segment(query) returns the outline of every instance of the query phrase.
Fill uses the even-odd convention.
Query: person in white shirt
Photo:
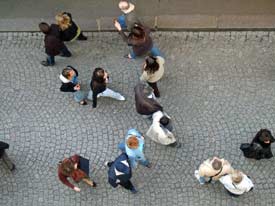
[[[234,196],[238,196],[250,191],[253,189],[254,185],[249,177],[240,171],[239,170],[235,170],[230,174],[228,174],[224,176],[220,177],[219,181],[221,182],[230,195]]]

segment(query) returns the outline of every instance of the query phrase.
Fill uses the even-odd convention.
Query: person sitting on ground
[[[135,23],[141,23],[141,21],[139,20],[135,11],[135,5],[126,0],[121,0],[118,5],[119,9],[121,10],[123,14],[120,16],[119,16],[117,20],[123,29],[127,28],[129,32],[133,28]]]
[[[200,165],[199,170],[196,170],[195,173],[195,177],[199,180],[200,184],[210,183],[213,180],[217,181],[222,176],[226,174],[232,173],[233,169],[228,161],[223,159],[219,159],[218,157],[214,157],[214,158],[206,160]]]
[[[250,158],[256,159],[258,160],[267,158],[265,159],[268,159],[273,157],[273,155],[271,149],[271,142],[272,144],[275,140],[271,133],[271,131],[267,129],[261,129],[256,135],[250,144],[248,143],[243,143],[240,148],[243,152],[245,157]]]
[[[160,98],[160,94],[157,86],[157,82],[161,79],[164,73],[164,66],[163,66],[165,62],[164,58],[159,56],[154,57],[152,56],[148,56],[145,58],[145,62],[142,69],[142,74],[140,78],[141,81],[145,81],[146,82],[153,88],[155,96]]]
[[[129,158],[131,166],[131,168],[136,168],[137,166],[137,162],[139,162],[143,165],[147,167],[149,167],[151,166],[149,162],[145,157],[143,152],[144,146],[144,137],[135,129],[130,129],[128,131],[124,141],[119,144],[118,147],[122,152],[126,152]]]
[[[152,124],[149,129],[146,133],[146,135],[154,141],[163,145],[172,146],[170,147],[175,147],[179,148],[181,145],[181,144],[177,142],[175,137],[172,132],[172,122],[170,117],[165,113],[161,111],[156,111],[152,116],[153,121]]]
[[[142,56],[148,54],[146,53],[150,52],[152,56],[161,56],[161,53],[157,47],[153,45],[153,42],[151,37],[150,36],[150,29],[140,24],[136,23],[135,23],[128,36],[123,32],[121,26],[118,21],[115,20],[114,25],[123,39],[128,45],[132,47],[130,53],[124,56],[125,58],[134,59],[138,56]]]
[[[39,30],[45,34],[44,42],[45,46],[45,53],[47,54],[47,58],[46,61],[42,61],[41,64],[44,66],[53,66],[55,63],[55,56],[60,55],[65,57],[69,57],[72,55],[61,39],[59,30],[58,25],[52,23],[50,27],[46,22],[41,22],[39,25]]]
[[[12,162],[8,156],[5,150],[7,150],[9,148],[9,144],[5,142],[0,141],[0,160],[1,158],[6,165],[10,171],[14,171],[15,169],[15,164],[13,163]]]
[[[223,185],[230,195],[235,196],[239,196],[243,194],[252,190],[254,186],[254,185],[249,177],[240,171],[236,170],[235,169],[232,173],[222,176],[219,180]]]
[[[87,37],[83,35],[83,34],[79,26],[72,20],[72,16],[70,13],[66,12],[62,12],[62,13],[57,14],[55,18],[58,25],[61,30],[61,39],[64,41],[73,41],[77,39],[78,40],[87,40]]]
[[[109,167],[108,174],[108,181],[111,186],[115,188],[119,185],[120,185],[126,189],[131,191],[133,194],[137,193],[137,191],[130,180],[132,176],[132,170],[129,158],[126,153],[123,153],[117,157],[114,161],[110,162],[106,162],[105,165]]]
[[[81,90],[80,84],[78,80],[78,71],[74,68],[73,67],[68,65],[67,67],[63,69],[62,74],[59,75],[60,79],[62,82],[60,89],[63,92],[73,92],[74,94],[74,100],[80,104],[81,105],[87,105],[87,100],[86,102],[87,95],[82,91]]]
[[[150,97],[154,97],[154,95],[151,87],[149,87],[142,83],[138,83],[135,87],[134,89],[135,93],[135,104],[137,113],[141,114],[142,115],[146,115],[147,117],[151,117],[155,112],[159,111],[163,111],[163,107],[153,98]]]
[[[90,83],[90,87],[91,89],[87,98],[93,101],[93,108],[96,108],[97,104],[97,98],[101,97],[110,97],[120,101],[124,101],[126,99],[121,94],[112,90],[106,87],[109,81],[109,74],[102,68],[95,68],[94,73],[93,71],[92,79]]]
[[[78,183],[78,182],[82,181],[91,186],[92,187],[96,187],[96,183],[89,178],[89,174],[88,174],[84,171],[81,168],[80,162],[81,156],[77,155],[74,155],[69,158],[65,158],[62,162],[59,163],[58,170],[58,176],[61,182],[64,184],[77,192],[80,192],[80,188],[75,186],[71,183],[69,182],[67,178],[69,177],[73,179],[74,181]]]

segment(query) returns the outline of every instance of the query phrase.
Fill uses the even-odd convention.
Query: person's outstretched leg
[[[110,97],[120,101],[124,101],[125,100],[125,96],[124,98],[120,93],[116,92],[115,92],[112,90],[108,88],[106,88],[106,90],[104,92],[100,93],[98,97],[101,96],[106,97]]]
[[[152,83],[148,82],[148,83],[150,86],[151,87],[152,87],[154,91],[153,90],[155,97],[159,98],[160,97],[160,93],[157,86],[157,82]]]
[[[70,57],[73,55],[71,53],[65,45],[64,46],[61,50],[61,56],[66,57]]]
[[[96,187],[96,183],[89,178],[87,177],[88,178],[84,178],[81,180],[92,187]]]
[[[120,185],[126,189],[131,191],[133,194],[137,193],[137,191],[129,179],[127,182],[123,182],[119,183]]]
[[[152,48],[150,51],[151,55],[154,56],[162,56],[163,58],[163,56],[159,49],[158,50],[158,46],[157,48],[154,44]]]

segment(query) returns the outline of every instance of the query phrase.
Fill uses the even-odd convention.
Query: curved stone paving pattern
[[[0,205],[10,206],[65,205],[178,205],[226,205],[230,206],[241,205],[275,205],[274,194],[275,190],[274,159],[257,161],[245,159],[239,149],[241,143],[250,141],[259,128],[268,128],[275,132],[275,81],[275,44],[275,32],[157,32],[153,34],[155,41],[166,55],[166,74],[159,84],[161,95],[160,102],[173,118],[176,137],[184,145],[179,149],[169,148],[157,144],[146,138],[145,154],[153,164],[151,169],[140,166],[134,171],[133,182],[139,191],[136,196],[121,188],[113,189],[107,182],[107,169],[102,165],[105,161],[114,159],[119,153],[117,146],[129,128],[134,127],[145,133],[151,122],[135,113],[133,90],[141,71],[142,58],[134,61],[121,57],[129,51],[117,33],[88,33],[89,38],[87,42],[69,42],[68,46],[73,53],[73,57],[68,59],[57,57],[55,66],[47,68],[41,66],[39,62],[45,58],[43,50],[43,36],[37,33],[0,33],[0,50],[1,72],[0,139],[9,142],[11,146],[9,154],[18,167],[14,174],[9,173],[0,160]],[[73,102],[72,95],[59,92],[60,83],[58,76],[63,67],[70,64],[78,69],[83,87],[88,89],[92,70],[99,65],[110,71],[112,82],[110,86],[126,96],[127,102],[119,102],[106,98],[99,98],[97,109],[92,109],[91,101],[85,108]],[[193,175],[194,171],[202,161],[214,155],[228,159],[234,167],[242,170],[251,176],[255,184],[255,190],[238,198],[229,197],[220,183],[203,186],[199,185]],[[57,164],[59,160],[74,153],[78,153],[90,159],[92,164],[91,176],[98,184],[98,188],[92,189],[81,183],[81,193],[76,193],[60,183],[57,177]]]

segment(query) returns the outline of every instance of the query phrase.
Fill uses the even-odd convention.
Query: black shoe
[[[87,40],[87,37],[85,36],[81,33],[78,37],[77,40],[84,41],[82,40]]]
[[[16,167],[15,166],[13,163],[11,170],[10,168],[10,171],[14,171]]]
[[[133,188],[129,190],[134,194],[136,194],[138,191],[133,187]]]
[[[41,61],[41,65],[46,66],[53,66],[55,64],[49,64],[48,61]]]
[[[181,143],[175,142],[173,143],[168,145],[168,146],[176,148],[180,148],[181,147]]]
[[[91,187],[95,187],[93,188],[97,187],[97,185],[94,181],[93,183],[93,186]]]
[[[72,55],[73,54],[64,55],[66,54],[60,53],[59,56],[64,57],[71,57]]]
[[[84,100],[80,102],[80,105],[87,105],[87,104],[86,100]]]

